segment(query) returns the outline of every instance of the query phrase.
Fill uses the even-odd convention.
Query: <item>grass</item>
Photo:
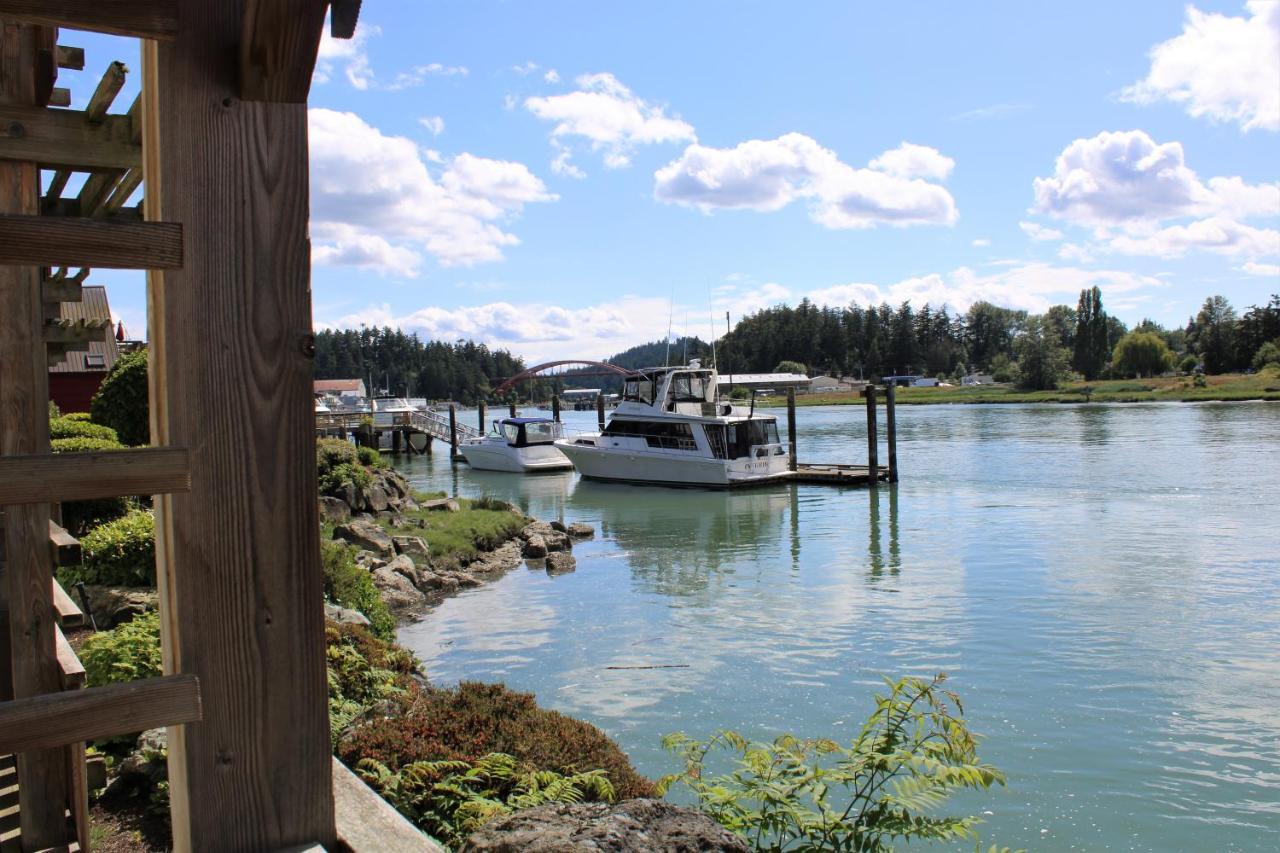
[[[1106,380],[1065,383],[1056,390],[1027,392],[1018,390],[1011,385],[955,387],[898,388],[895,402],[906,405],[928,404],[1020,403],[1143,402],[1186,402],[1280,400],[1280,369],[1271,367],[1256,374],[1226,374],[1205,377],[1205,387],[1197,387],[1190,376],[1133,380]],[[799,395],[796,399],[796,406],[847,405],[864,403],[857,392]],[[773,398],[767,402],[757,401],[757,405],[785,406],[785,398]]]
[[[384,517],[378,522],[393,535],[417,536],[425,540],[434,559],[465,564],[481,551],[491,550],[517,535],[528,521],[522,516],[503,509],[494,509],[492,501],[456,498],[462,510],[455,512],[436,510],[420,510],[403,513],[404,525],[394,526]],[[443,493],[433,494],[415,493],[415,499],[422,501],[443,497]]]

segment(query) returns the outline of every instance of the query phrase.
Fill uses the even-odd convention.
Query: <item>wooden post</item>
[[[332,785],[315,461],[306,99],[242,100],[239,46],[253,40],[257,59],[309,69],[324,24],[320,5],[305,13],[293,2],[274,4],[278,18],[249,19],[255,0],[178,0],[181,28],[173,42],[142,42],[145,218],[183,224],[184,267],[148,275],[151,437],[155,444],[190,447],[191,491],[155,499],[157,568],[165,672],[197,675],[205,708],[202,722],[170,728],[167,743],[174,850],[277,850],[303,844],[333,849],[336,842]]]
[[[9,614],[9,625],[0,652],[12,660],[12,694],[17,700],[62,690],[56,654],[52,586],[53,556],[48,542],[50,511],[48,503],[4,506],[5,590],[0,590]],[[44,343],[40,271],[34,267],[0,266],[0,456],[49,453],[47,363]],[[70,805],[71,783],[66,748],[28,750],[18,756],[17,768],[22,844],[28,850],[63,846],[67,841],[64,811]],[[38,79],[42,52],[54,50],[55,30],[0,20],[0,105],[41,107],[38,92],[52,85],[52,79]],[[0,161],[0,214],[34,215],[39,213],[39,173],[34,162]]]
[[[399,455],[402,451],[402,441],[404,434],[404,427],[394,427],[392,430],[392,451],[393,455]]]
[[[517,416],[517,405],[514,401],[509,404],[509,416],[513,418]]]
[[[559,422],[561,414],[561,406],[559,394],[552,394],[552,417],[555,422]]]
[[[478,404],[478,429],[482,435],[487,432],[486,421],[486,403],[482,399]]]
[[[896,441],[895,383],[890,383],[886,388],[886,417],[888,464],[888,481],[895,484],[898,480]]]
[[[451,460],[456,460],[458,453],[457,419],[456,410],[456,404],[450,403],[449,408],[450,451],[450,456]]]
[[[598,425],[601,432],[605,429],[605,416],[604,395],[602,393],[597,395],[596,402],[596,409]]]
[[[793,472],[797,470],[797,451],[795,389],[787,388],[787,416],[789,451],[790,458],[789,463],[789,469]]]
[[[868,454],[869,485],[874,488],[878,485],[878,432],[876,414],[876,386],[872,384],[866,387],[866,415]]]

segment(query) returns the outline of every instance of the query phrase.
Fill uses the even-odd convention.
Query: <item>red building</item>
[[[106,321],[107,325],[103,333],[104,340],[89,342],[87,351],[71,351],[49,368],[49,396],[62,412],[89,412],[91,402],[107,373],[119,356],[119,347],[110,325],[110,312],[105,286],[84,286],[82,301],[61,303],[61,317],[65,320],[87,320]]]

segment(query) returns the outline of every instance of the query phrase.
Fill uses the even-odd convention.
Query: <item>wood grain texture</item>
[[[59,627],[55,626],[55,649],[60,673],[62,690],[77,690],[85,687],[85,669]]]
[[[67,454],[47,454],[24,456],[0,456],[0,506],[11,504],[31,504],[137,495],[152,495],[188,491],[192,485],[188,450],[178,448],[137,448],[125,450]],[[43,556],[51,561],[48,539],[48,521],[47,517],[42,527]]]
[[[183,227],[176,223],[152,222],[101,221],[97,219],[4,215],[0,219],[0,265],[65,266],[122,269],[167,269],[181,267],[183,260]]]
[[[198,674],[205,699],[206,719],[170,738],[171,813],[177,850],[260,851],[316,842],[331,848],[335,838],[331,773],[314,455],[308,224],[308,165],[305,105],[240,101],[238,54],[225,48],[240,41],[243,3],[188,0],[182,3],[183,31],[174,43],[144,45],[144,164],[146,217],[184,223],[187,261],[183,269],[149,274],[152,440],[167,444],[191,442],[192,492],[157,500],[157,558],[167,670]]]
[[[0,753],[64,747],[79,742],[126,734],[162,726],[172,726],[200,721],[202,708],[199,680],[192,675],[171,675],[106,686],[20,699],[0,705]]]
[[[56,566],[71,566],[80,564],[82,560],[82,549],[79,541],[59,525],[51,520],[49,527],[49,539],[54,551]],[[56,602],[60,588],[55,580],[55,590],[54,597]]]
[[[325,17],[327,4],[316,0],[244,0],[240,46],[240,97],[245,100],[304,104],[307,99]]]
[[[52,554],[48,539],[50,510],[47,503],[4,507],[5,587],[13,694],[18,700],[60,690],[52,596]],[[48,454],[47,365],[41,330],[43,323],[38,269],[0,266],[0,464],[19,454]],[[29,751],[18,757],[20,820],[24,843],[33,849],[65,843],[64,809],[70,804],[70,782],[65,752],[55,749]],[[0,20],[0,104],[30,107],[37,106],[41,52],[55,40],[53,34],[42,29]],[[38,172],[34,163],[0,160],[0,213],[28,216],[37,213],[39,200]],[[10,480],[0,473],[0,486]]]
[[[55,55],[56,63],[58,68],[69,70],[83,70],[85,63],[85,53],[84,48],[75,46],[57,45]]]
[[[84,623],[84,614],[69,595],[54,578],[52,594],[55,614],[58,624],[64,627],[78,627]]]
[[[374,853],[378,851],[394,850],[400,853],[445,853],[445,848],[421,832],[334,756],[332,766],[337,832],[342,844],[354,853]]]
[[[0,0],[0,18],[8,18],[32,23],[155,40],[171,40],[176,36],[179,24],[177,0]]]

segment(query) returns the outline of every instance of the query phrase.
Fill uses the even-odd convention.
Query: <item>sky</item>
[[[630,3],[365,1],[354,41],[323,40],[309,104],[314,315],[317,328],[391,325],[438,340],[475,339],[533,360],[603,357],[666,335],[723,333],[724,318],[807,297],[818,304],[928,303],[961,312],[980,299],[1037,313],[1097,284],[1107,310],[1131,325],[1144,318],[1181,326],[1212,293],[1244,309],[1280,291],[1280,0],[1223,0],[1043,3],[663,2]],[[133,72],[117,108],[127,109],[140,76],[136,42],[69,32],[60,40],[87,47],[87,69],[61,78],[82,108],[108,61],[122,58]],[[146,296],[139,273],[95,272],[91,281],[108,284],[113,310],[133,334],[143,334]]]

